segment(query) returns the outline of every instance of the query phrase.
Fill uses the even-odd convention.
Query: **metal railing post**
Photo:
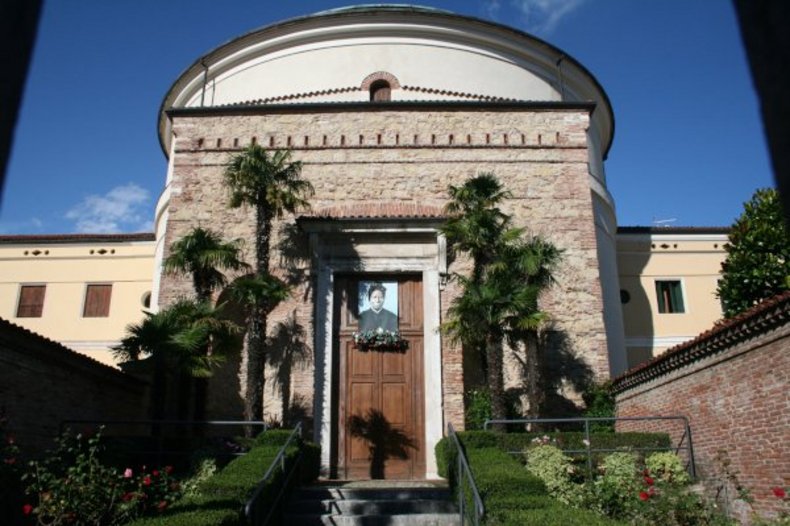
[[[692,438],[690,424],[687,418],[684,417],[685,420],[686,434],[688,438],[688,446],[690,465],[691,476],[693,480],[696,480],[696,469]]]
[[[585,442],[587,457],[587,463],[588,479],[592,481],[593,470],[590,429],[589,419],[584,419],[585,429]]]

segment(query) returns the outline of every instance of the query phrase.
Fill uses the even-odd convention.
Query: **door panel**
[[[422,370],[423,342],[422,284],[419,276],[403,277],[361,275],[337,278],[335,294],[337,299],[336,328],[338,339],[339,359],[338,400],[340,404],[338,412],[338,476],[350,479],[385,478],[404,479],[423,478],[425,471]],[[360,281],[397,281],[399,330],[410,346],[405,352],[361,351],[353,344],[353,333],[358,330],[358,306],[357,294]]]

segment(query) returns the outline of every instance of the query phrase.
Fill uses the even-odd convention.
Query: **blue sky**
[[[46,0],[19,119],[0,212],[0,234],[150,231],[154,205],[164,183],[167,165],[156,135],[157,110],[172,81],[199,56],[242,33],[287,18],[355,3],[347,1],[181,0]],[[719,0],[424,0],[421,4],[504,23],[525,30],[556,45],[584,64],[597,78],[611,98],[616,120],[615,140],[606,165],[609,189],[616,200],[619,225],[650,225],[668,219],[672,225],[729,226],[756,188],[774,185],[757,104],[731,1]]]

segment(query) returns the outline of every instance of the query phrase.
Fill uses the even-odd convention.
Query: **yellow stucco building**
[[[127,325],[141,320],[144,308],[149,307],[155,272],[155,239],[152,233],[136,234],[80,235],[0,236],[0,317],[50,338],[103,363],[115,364],[109,349],[120,341]],[[727,228],[671,227],[620,227],[617,236],[617,259],[628,366],[633,367],[710,328],[723,314],[715,293],[727,238]]]
[[[154,234],[137,234],[0,236],[0,317],[47,337],[105,364],[115,364],[110,348],[118,344],[128,324],[138,322],[143,316],[143,309],[150,305],[154,255]]]

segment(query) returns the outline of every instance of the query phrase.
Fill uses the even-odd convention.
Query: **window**
[[[391,86],[387,81],[383,80],[378,80],[371,84],[370,91],[370,101],[391,101]]]
[[[667,281],[656,281],[656,291],[658,302],[658,313],[685,313],[683,298],[681,282],[678,280]]]
[[[36,318],[42,316],[43,306],[46,288],[46,285],[23,285],[20,290],[19,302],[17,312],[17,317],[31,317]]]
[[[109,314],[110,303],[112,288],[112,284],[88,284],[86,291],[85,302],[84,306],[83,317],[107,317]]]

